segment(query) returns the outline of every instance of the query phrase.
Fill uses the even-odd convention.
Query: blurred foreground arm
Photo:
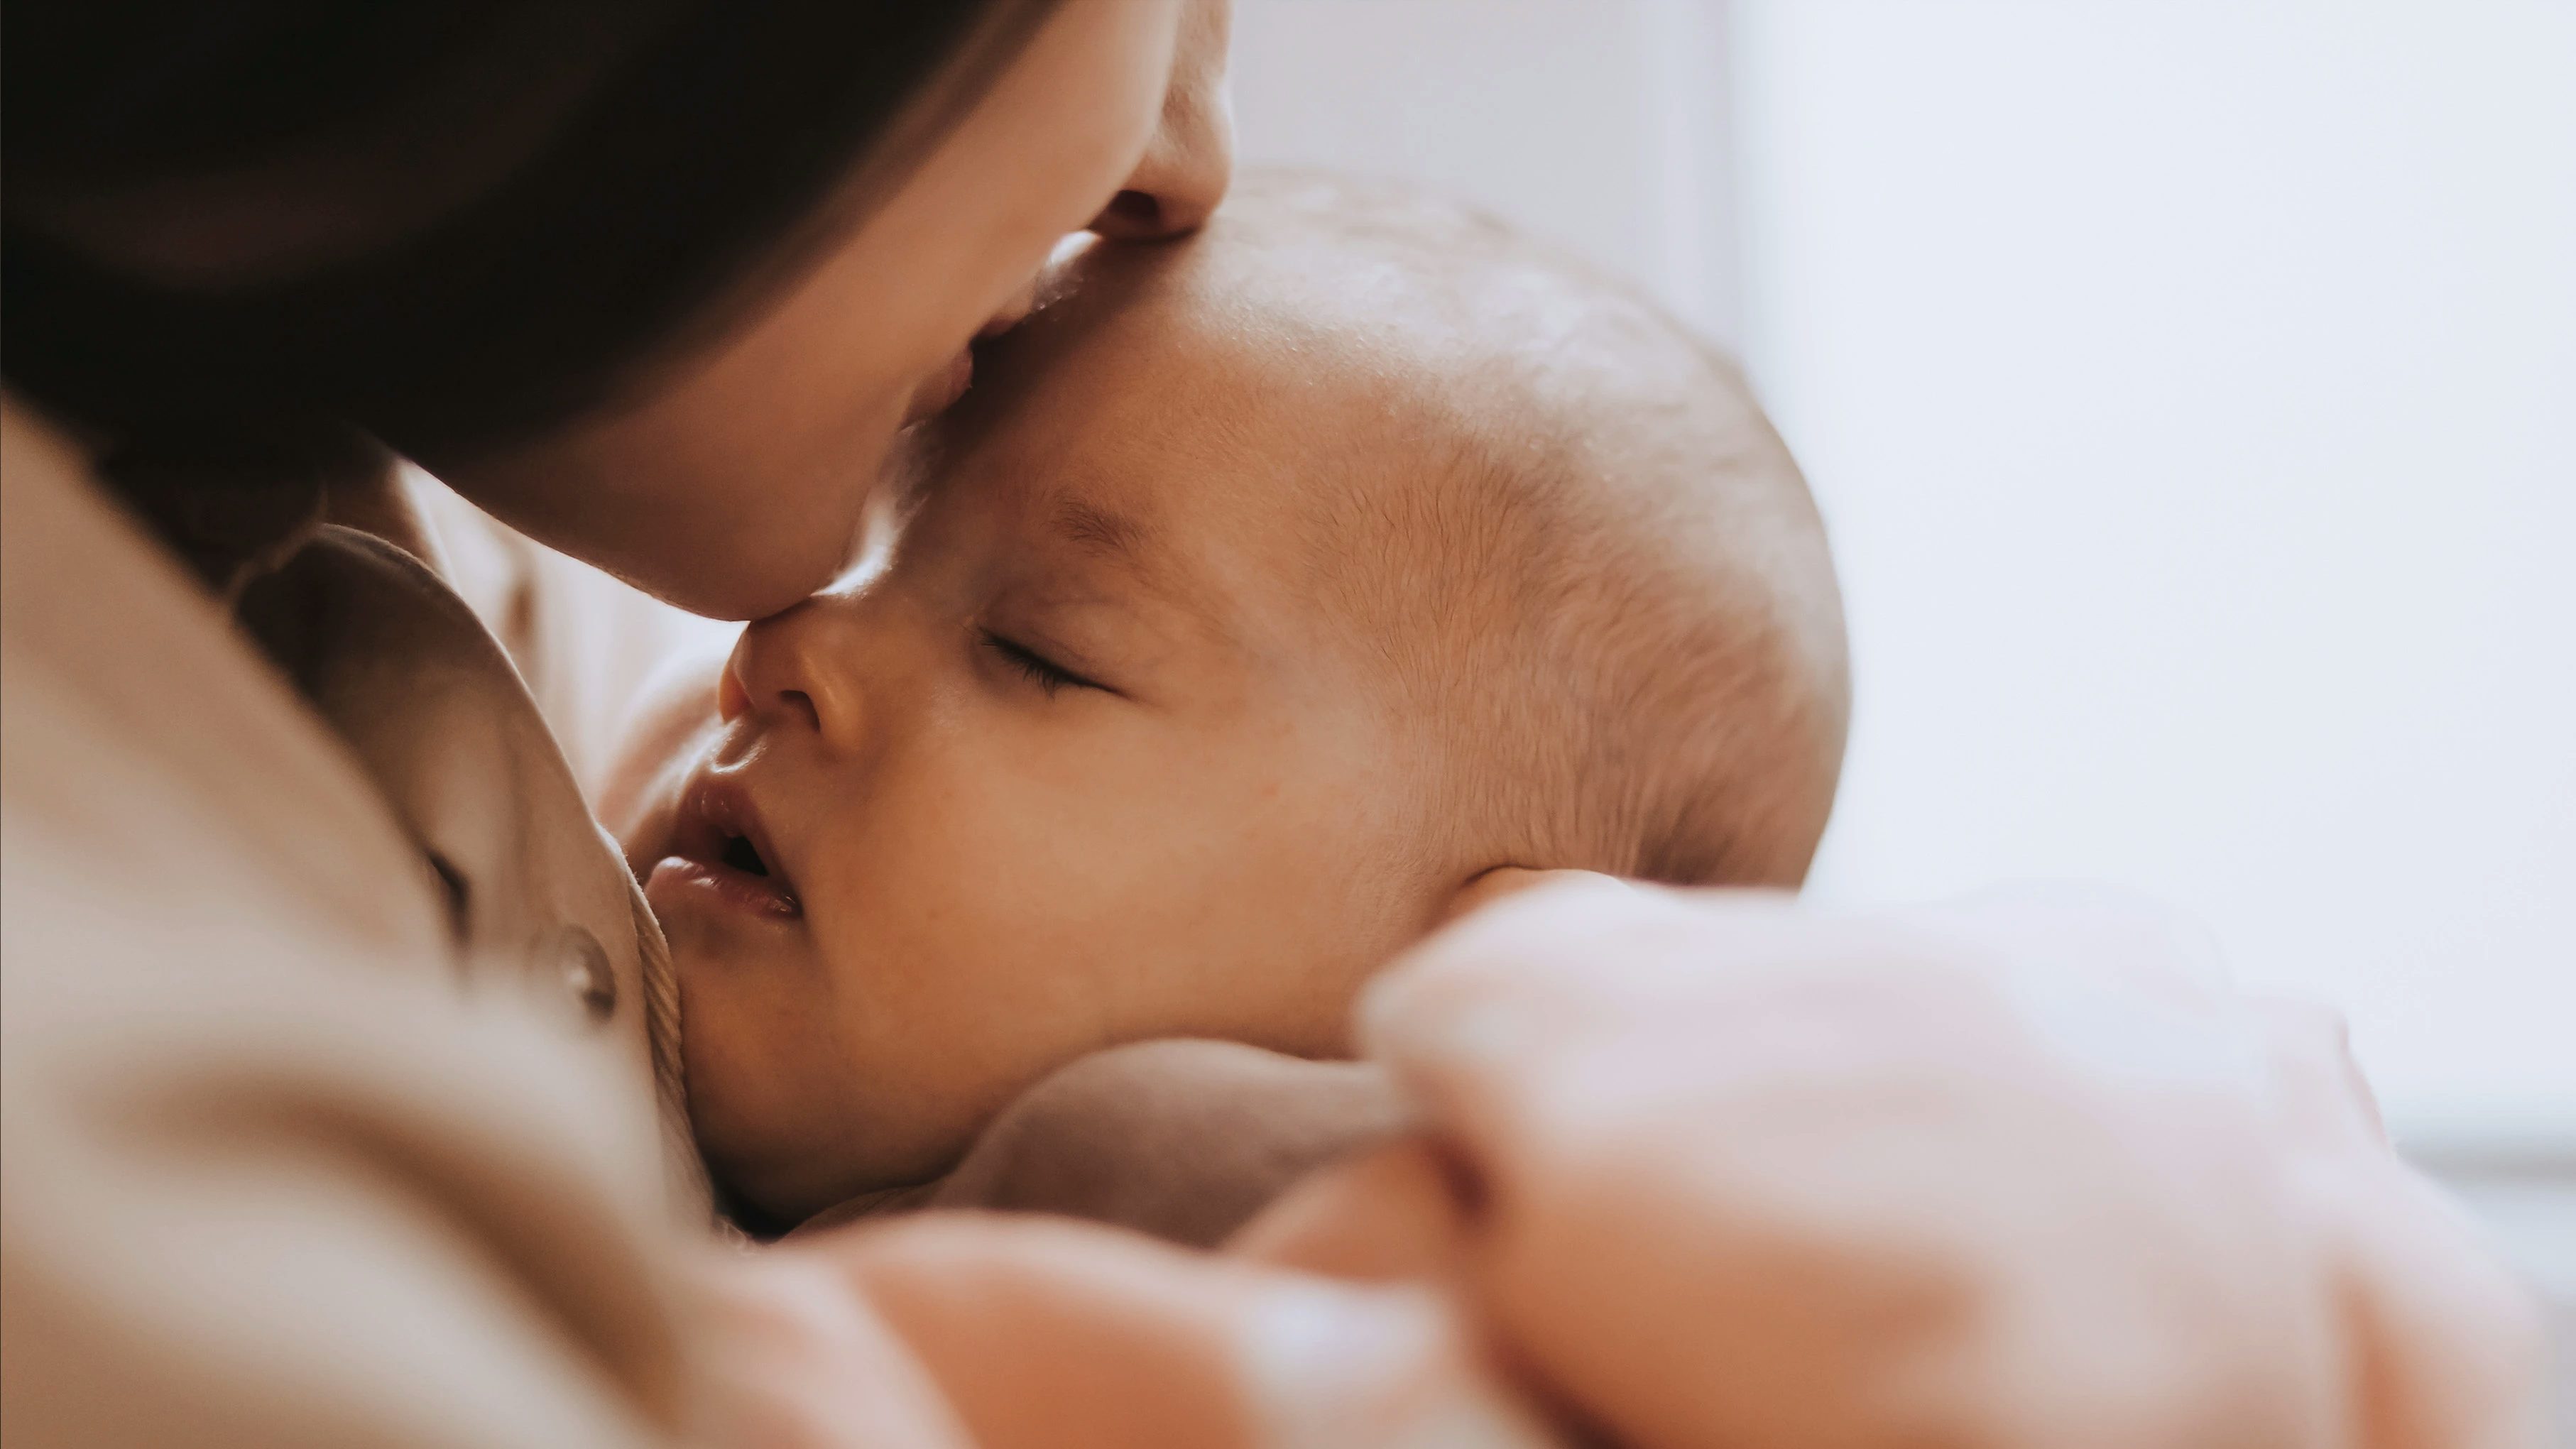
[[[2207,982],[2191,935],[2136,907],[1995,902],[1870,921],[1826,919],[1783,901],[1628,889],[1599,881],[1551,886],[1492,908],[1431,942],[1372,995],[1368,1037],[1432,1124],[1429,1137],[1323,1175],[1255,1222],[1240,1244],[1249,1254],[1367,1278],[1427,1277],[1454,1283],[1547,1391],[1637,1446],[1743,1443],[2167,1446],[2508,1446],[2543,1441],[2536,1316],[2447,1199],[2392,1155],[2331,1017],[2259,1003]]]

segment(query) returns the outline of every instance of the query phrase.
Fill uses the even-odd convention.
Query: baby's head
[[[1795,884],[1828,817],[1842,748],[1847,699],[1839,606],[1820,525],[1797,471],[1733,370],[1647,304],[1466,212],[1342,182],[1251,181],[1204,234],[1164,249],[1110,248],[1080,260],[1072,293],[986,353],[972,394],[928,433],[889,550],[844,586],[745,631],[720,689],[723,726],[703,745],[648,892],[677,956],[692,1118],[711,1165],[745,1204],[779,1219],[944,1171],[997,1108],[1040,1075],[1096,1047],[1166,1035],[1227,1038],[1314,1058],[1346,1053],[1351,1003],[1368,975],[1441,921],[1462,889],[1494,867],[1583,868],[1680,884]]]

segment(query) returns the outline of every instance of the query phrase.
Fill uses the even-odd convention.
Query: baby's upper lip
[[[725,859],[727,848],[737,839],[747,841],[759,857],[771,885],[792,904],[799,904],[796,887],[753,799],[741,781],[728,775],[701,774],[688,786],[679,805],[673,837],[673,853],[708,866],[738,869]]]

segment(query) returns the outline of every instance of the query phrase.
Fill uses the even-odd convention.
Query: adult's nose
[[[1234,157],[1233,129],[1226,77],[1232,0],[1184,0],[1171,71],[1156,132],[1135,170],[1090,227],[1106,239],[1154,240],[1185,234],[1203,225],[1224,197],[1231,181]]]
[[[738,640],[718,686],[719,715],[728,723],[747,714],[756,716],[773,729],[809,732],[830,750],[851,751],[862,742],[867,725],[867,699],[863,681],[865,659],[855,599],[827,593],[748,625]]]

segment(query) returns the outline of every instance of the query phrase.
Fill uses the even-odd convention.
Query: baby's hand
[[[1028,1090],[987,1127],[957,1169],[916,1202],[920,1205],[1053,1212],[1119,1224],[1182,1243],[1212,1247],[1311,1170],[1400,1133],[1407,1120],[1381,1069],[1366,1063],[1308,1061],[1232,1042],[1167,1039],[1107,1049],[1060,1069]]]

